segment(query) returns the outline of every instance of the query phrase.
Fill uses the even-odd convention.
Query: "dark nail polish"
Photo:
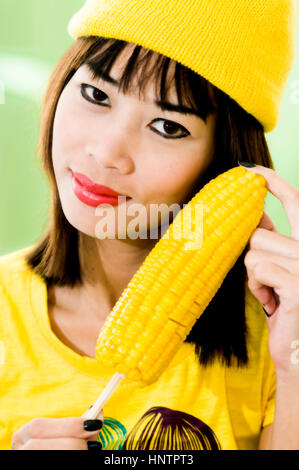
[[[245,167],[254,167],[257,165],[254,163],[252,163],[244,161],[238,161],[238,164]]]
[[[103,421],[101,420],[96,419],[94,420],[88,420],[84,421],[84,422],[83,426],[86,431],[93,431],[101,429],[103,425]]]
[[[268,314],[264,307],[263,308],[263,309],[267,317],[269,318],[271,315]]]
[[[102,443],[97,441],[87,441],[87,444],[88,450],[102,450]]]

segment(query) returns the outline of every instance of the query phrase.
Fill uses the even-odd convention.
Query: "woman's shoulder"
[[[29,246],[1,256],[0,257],[0,290],[3,296],[3,291],[8,294],[13,291],[17,291],[24,286],[32,272],[30,268],[26,262],[26,255],[32,248],[32,246]]]
[[[269,333],[266,316],[261,303],[256,299],[246,284],[245,305],[246,328],[247,332],[246,336],[247,340],[246,342],[247,348],[248,362],[246,367],[242,369],[235,367],[228,368],[227,375],[230,379],[230,385],[239,389],[240,384],[246,388],[247,387],[253,391],[255,382],[257,388],[255,391],[257,394],[260,389],[261,384],[265,381],[267,376],[271,381],[274,376],[274,366],[270,355],[269,344]],[[240,375],[240,370],[243,373]]]
[[[258,300],[252,293],[246,282],[245,299],[245,309],[247,332],[247,341],[249,352],[253,355],[261,356],[259,354],[265,353],[268,345],[268,328],[267,323],[266,316],[261,303]]]

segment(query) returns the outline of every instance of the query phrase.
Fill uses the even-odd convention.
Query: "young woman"
[[[51,212],[45,236],[34,245],[2,257],[0,261],[0,297],[2,350],[0,408],[0,440],[2,449],[257,449],[298,448],[298,401],[299,369],[295,350],[299,339],[299,191],[275,173],[264,134],[276,125],[278,104],[293,58],[294,24],[294,4],[286,1],[218,2],[209,0],[194,2],[166,2],[173,8],[165,14],[163,2],[93,1],[87,2],[72,20],[69,29],[76,41],[63,56],[52,74],[44,100],[39,141],[39,152],[51,189]],[[132,237],[129,227],[132,220],[131,206],[137,203],[146,209],[138,222],[143,235],[156,225],[149,215],[152,204],[183,205],[212,178],[246,160],[248,169],[264,175],[270,191],[283,203],[292,227],[291,237],[280,235],[265,212],[246,248],[209,305],[158,381],[144,388],[121,383],[97,420],[86,420],[81,416],[94,402],[114,373],[95,361],[95,346],[101,327],[126,286],[158,239]],[[103,237],[99,230],[102,202],[113,202],[106,213],[107,221],[115,220],[115,236]],[[121,204],[126,204],[125,236],[120,236],[121,221],[118,217]],[[103,191],[127,197],[119,205]],[[275,40],[283,48],[278,55],[275,49]],[[269,59],[268,40],[275,52]]]

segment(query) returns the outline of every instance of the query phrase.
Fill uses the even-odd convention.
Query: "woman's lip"
[[[90,206],[96,207],[102,204],[109,204],[115,206],[124,202],[131,198],[123,196],[119,197],[112,196],[100,194],[97,194],[93,192],[88,190],[85,186],[81,185],[77,179],[72,174],[72,185],[74,193],[79,200],[84,203]]]
[[[112,197],[124,196],[128,197],[128,196],[121,194],[120,194],[116,192],[110,188],[102,185],[97,184],[86,176],[82,174],[74,172],[73,173],[73,177],[76,179],[78,183],[84,187],[88,191],[98,195],[105,196],[114,196]]]

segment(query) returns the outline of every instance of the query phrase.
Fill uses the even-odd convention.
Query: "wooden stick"
[[[105,403],[106,403],[117,387],[122,379],[126,377],[126,375],[116,372],[111,379],[96,401],[91,408],[90,408],[81,416],[88,419],[96,419],[97,417],[100,413]]]

